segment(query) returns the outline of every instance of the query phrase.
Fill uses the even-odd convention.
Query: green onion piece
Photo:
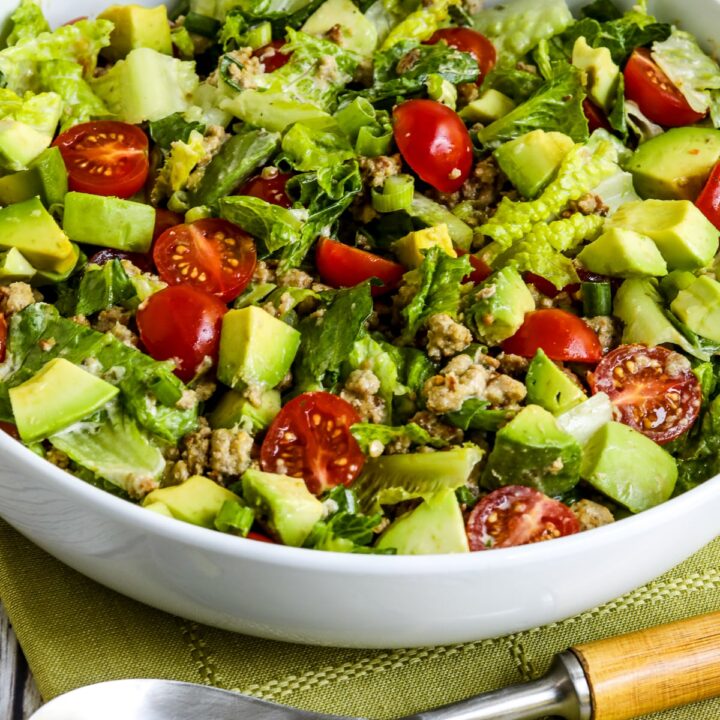
[[[182,397],[182,392],[174,383],[162,378],[158,378],[149,388],[154,396],[164,405],[168,407],[174,406]]]
[[[244,37],[245,44],[255,50],[268,45],[272,40],[272,27],[270,22],[265,21],[248,29]]]
[[[219,21],[212,17],[191,11],[187,15],[185,19],[184,26],[188,32],[208,38],[215,38],[222,24]]]
[[[255,513],[251,508],[241,504],[234,500],[226,500],[223,504],[214,521],[215,528],[221,532],[232,533],[246,538],[251,528],[255,518]]]
[[[335,114],[335,118],[340,128],[351,140],[355,141],[361,129],[366,126],[374,124],[376,112],[371,103],[366,98],[358,97]]]
[[[387,154],[389,150],[392,141],[393,135],[391,130],[385,131],[380,129],[381,135],[375,135],[373,131],[378,132],[379,128],[370,126],[365,126],[360,128],[357,138],[355,148],[356,152],[360,155],[368,157],[375,157]]]
[[[610,282],[601,282],[597,283],[589,282],[583,282],[581,285],[584,313],[585,317],[608,316],[612,314],[612,294]]]
[[[198,206],[189,209],[185,214],[185,223],[188,224],[204,219],[212,217],[212,210],[206,206]]]
[[[219,72],[224,82],[230,87],[240,92],[241,92],[245,89],[235,81],[231,73],[231,67],[234,66],[242,70],[243,66],[240,62],[228,54],[222,56],[219,65]]]
[[[171,38],[173,46],[177,49],[181,58],[185,60],[193,60],[195,53],[195,46],[191,37],[186,28],[184,26],[175,28],[171,32]]]
[[[411,175],[402,174],[390,177],[386,180],[381,192],[373,187],[372,192],[372,204],[374,209],[380,213],[389,213],[404,210],[408,210],[412,204],[414,192],[414,181]]]

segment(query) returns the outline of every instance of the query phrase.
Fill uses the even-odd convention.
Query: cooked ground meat
[[[185,389],[182,394],[181,398],[176,402],[175,407],[181,410],[187,410],[192,408],[196,405],[197,401],[197,396],[194,390]]]
[[[400,154],[388,155],[390,156],[383,155],[372,157],[359,156],[359,163],[364,185],[375,188],[382,187],[387,179],[400,173],[402,169],[402,162]]]
[[[309,289],[312,285],[314,281],[311,275],[297,268],[292,268],[277,274],[277,283],[282,286],[304,289]]]
[[[138,336],[128,327],[132,317],[130,312],[119,306],[112,306],[112,307],[99,313],[96,321],[92,326],[94,330],[103,333],[110,333],[124,344],[130,347],[137,347],[139,340]]]
[[[205,418],[200,418],[200,427],[194,432],[188,435],[182,440],[181,459],[186,464],[189,475],[202,475],[208,464],[212,432]]]
[[[427,352],[429,357],[436,360],[446,357],[450,357],[463,351],[472,341],[472,334],[468,328],[452,319],[448,314],[440,313],[430,317],[427,324],[428,334]]]
[[[253,276],[253,283],[261,284],[274,283],[276,279],[275,268],[267,262],[263,260],[259,260],[256,265]]]
[[[581,531],[597,528],[614,522],[614,517],[608,508],[594,501],[583,499],[571,505],[570,509],[576,516],[580,524]]]
[[[505,181],[505,177],[500,170],[494,158],[491,156],[477,162],[470,176],[463,184],[459,190],[453,193],[442,193],[434,190],[429,193],[439,202],[451,208],[456,207],[460,202],[471,201],[474,208],[478,211],[483,211],[495,206],[500,201],[501,189]]]
[[[330,84],[335,82],[340,78],[340,73],[337,62],[334,56],[330,55],[322,55],[318,61],[316,75],[317,79],[325,83]]]
[[[452,444],[462,443],[464,436],[462,429],[453,426],[442,422],[437,416],[430,412],[426,411],[419,411],[409,420],[418,425],[428,432],[432,436],[442,439]],[[393,454],[390,449],[390,444],[386,450],[387,454]]]
[[[584,318],[585,323],[588,325],[597,333],[600,344],[605,354],[619,345],[620,343],[622,332],[619,321],[615,318],[611,316],[598,316],[593,318]]]
[[[28,284],[23,282],[15,282],[5,286],[0,286],[0,311],[7,317],[19,312],[43,298]]]
[[[597,214],[605,217],[609,212],[609,208],[597,194],[587,193],[577,200],[570,203],[567,210],[563,214],[564,217],[569,217],[575,213],[579,212],[585,215],[590,215]]]
[[[396,71],[398,75],[402,75],[412,69],[419,59],[421,54],[417,48],[414,48],[401,58],[396,65]]]
[[[471,102],[479,98],[480,92],[477,83],[462,83],[457,86],[458,96],[458,106],[461,108],[467,105]]]
[[[524,374],[527,370],[529,365],[529,359],[513,354],[503,352],[498,355],[497,359],[499,363],[499,367],[503,372],[513,376]]]
[[[512,378],[508,375],[498,374],[489,381],[485,393],[485,397],[492,406],[497,407],[510,407],[515,406],[524,400],[527,394],[526,386],[521,382]]]
[[[45,459],[60,469],[67,470],[70,466],[71,462],[69,456],[63,452],[54,448],[50,448],[45,455]]]
[[[325,34],[325,37],[330,41],[340,46],[344,46],[344,36],[342,30],[342,25],[338,24],[334,24]]]
[[[249,47],[244,47],[226,54],[235,62],[228,64],[231,79],[241,87],[245,89],[253,89],[257,88],[257,78],[264,73],[264,68],[260,59],[253,56],[253,49]]]
[[[561,308],[559,309],[571,310],[574,305],[572,299],[567,292],[563,291],[558,293],[555,297],[549,297],[538,291],[534,284],[530,283],[528,287],[535,301],[536,308],[540,309]]]
[[[251,453],[253,445],[253,439],[245,430],[233,429],[218,429],[211,432],[210,467],[213,475],[221,477],[241,475],[249,466],[251,461]]]
[[[354,407],[363,422],[383,423],[386,409],[384,400],[378,396],[381,384],[377,376],[369,369],[358,369],[351,372],[346,381],[340,396]]]

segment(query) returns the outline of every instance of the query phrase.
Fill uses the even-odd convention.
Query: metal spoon
[[[714,613],[644,631],[578,646],[557,656],[548,674],[539,680],[480,695],[464,701],[408,717],[402,720],[535,720],[551,715],[574,720],[630,720],[635,717],[720,695],[720,613]],[[84,687],[54,699],[34,714],[30,720],[195,720],[344,720],[338,716],[315,714],[231,692],[200,685],[163,680],[120,680]]]

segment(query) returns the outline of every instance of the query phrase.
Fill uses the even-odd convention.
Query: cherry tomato
[[[136,317],[142,343],[149,354],[156,360],[174,360],[176,364],[175,374],[185,382],[191,381],[206,356],[217,362],[222,319],[228,308],[216,297],[189,284],[168,287],[153,295],[140,306]]]
[[[636,344],[620,346],[604,357],[593,373],[588,376],[592,392],[606,392],[610,397],[620,421],[639,431],[659,444],[664,444],[680,436],[694,424],[700,412],[702,397],[701,387],[686,358],[678,353],[661,346],[651,347]]]
[[[128,198],[143,188],[149,172],[148,138],[140,128],[130,124],[112,121],[97,121],[77,125],[59,136],[52,145],[59,147],[67,168],[70,190],[105,196]]]
[[[352,287],[370,278],[377,278],[383,282],[383,286],[372,286],[371,291],[373,296],[381,295],[390,291],[399,284],[405,272],[405,268],[399,264],[360,249],[352,247],[323,236],[318,242],[316,254],[316,264],[319,273],[324,282],[333,287]]]
[[[238,227],[222,219],[209,218],[173,227],[161,235],[154,245],[153,257],[161,278],[170,285],[191,284],[217,296],[227,302],[237,297],[251,281],[256,264],[256,251],[254,242],[250,236]]]
[[[107,248],[96,252],[88,261],[90,264],[103,265],[114,259],[125,260],[129,261],[143,272],[152,272],[154,268],[151,257],[146,254],[121,251],[113,249]]]
[[[492,270],[486,262],[478,256],[461,249],[457,248],[456,249],[458,256],[468,255],[472,268],[472,272],[463,279],[463,283],[471,282],[475,284],[479,284],[489,277],[492,273]]]
[[[598,129],[604,129],[610,132],[613,131],[603,112],[596,105],[586,98],[583,102],[583,111],[588,121],[589,129],[591,133]]]
[[[364,464],[364,455],[350,431],[351,426],[360,421],[358,414],[350,404],[338,396],[325,392],[310,392],[298,396],[284,406],[269,428],[261,448],[261,465],[265,471],[303,478],[309,490],[317,495],[332,487],[342,484],[348,486],[357,478]]]
[[[558,361],[570,361],[584,363],[597,363],[602,357],[602,349],[597,335],[582,319],[571,313],[560,309],[541,309],[526,314],[524,323],[515,335],[502,343],[502,347],[505,352],[530,358],[535,356],[538,349],[542,349],[550,359]]]
[[[466,528],[471,551],[476,551],[517,546],[549,540],[579,532],[579,523],[576,517],[568,507],[560,502],[552,499],[535,489],[523,486],[507,486],[494,491],[479,501],[472,511],[467,521]]]
[[[291,173],[282,173],[278,172],[275,176],[266,177],[262,174],[257,175],[249,179],[245,184],[235,191],[235,195],[256,197],[270,203],[286,208],[290,208],[292,204],[291,198],[287,195],[286,188],[287,182],[294,175]]]
[[[444,28],[435,32],[424,44],[435,44],[442,40],[449,46],[472,55],[478,63],[480,73],[477,83],[481,83],[483,79],[495,66],[497,56],[495,48],[492,42],[482,34],[469,28]]]
[[[555,298],[561,291],[552,283],[541,276],[531,272],[527,271],[523,273],[523,278],[526,284],[531,284],[542,294],[549,298]]]
[[[6,355],[6,350],[8,329],[7,322],[3,314],[0,314],[0,362],[4,362]]]
[[[1,431],[9,435],[16,440],[20,440],[20,437],[17,428],[14,424],[7,422],[0,421],[0,431]]]
[[[653,60],[650,51],[644,48],[639,48],[634,51],[624,71],[626,97],[636,102],[642,112],[652,121],[666,127],[680,127],[698,122],[704,118],[705,114],[694,111],[684,96],[663,71]]]
[[[246,537],[246,539],[272,544],[276,544],[274,540],[267,536],[261,533],[254,531],[250,531]]]
[[[425,99],[413,99],[396,106],[393,111],[395,140],[404,159],[420,178],[440,191],[450,193],[459,189],[470,175],[473,161],[472,143],[466,127],[457,113],[441,103]]]
[[[263,65],[266,73],[270,73],[283,67],[290,59],[293,53],[284,53],[279,50],[285,46],[286,42],[279,39],[272,42],[254,51],[253,56],[259,58]]]
[[[184,220],[184,215],[162,208],[156,208],[156,216],[153,237],[153,243],[167,230],[178,225],[183,224]]]
[[[715,166],[705,186],[696,201],[696,205],[717,229],[720,229],[720,162]]]

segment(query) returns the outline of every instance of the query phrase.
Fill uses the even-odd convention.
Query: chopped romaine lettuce
[[[281,157],[289,163],[295,171],[307,172],[337,165],[355,158],[356,154],[347,138],[334,120],[329,119],[318,122],[296,123],[285,132],[281,145],[283,153]]]
[[[426,40],[449,19],[449,10],[452,5],[458,5],[461,0],[437,0],[427,5],[423,4],[416,10],[408,15],[388,33],[380,50],[386,50],[404,40],[414,40],[421,41]]]
[[[149,124],[149,130],[152,140],[161,148],[165,150],[170,150],[174,142],[180,141],[187,144],[193,132],[196,131],[201,134],[205,133],[206,127],[203,123],[195,121],[189,121],[180,113],[175,113]]]
[[[380,455],[385,446],[395,442],[400,442],[404,447],[417,446],[428,446],[436,448],[447,447],[448,443],[441,438],[432,436],[425,430],[415,423],[410,423],[406,425],[397,427],[373,423],[359,423],[351,426],[351,432],[365,455],[375,456]],[[383,446],[380,452],[375,452],[374,444],[378,444]]]
[[[120,305],[135,297],[137,293],[120,260],[114,258],[102,266],[88,265],[83,275],[78,288],[74,314],[87,316],[108,308],[114,305]]]
[[[43,33],[50,31],[50,27],[44,16],[41,8],[36,0],[21,0],[20,4],[11,17],[12,29],[6,40],[8,46],[32,39]]]
[[[193,171],[200,163],[208,158],[206,146],[203,135],[196,130],[192,130],[186,142],[179,140],[172,142],[170,151],[161,170],[156,179],[152,192],[152,201],[157,204],[168,198],[187,189],[188,182]],[[181,198],[176,198],[176,204],[182,204]],[[189,206],[185,200],[185,206]]]
[[[448,422],[465,431],[474,430],[495,432],[505,425],[517,414],[517,410],[489,409],[488,401],[472,398],[465,401],[459,411],[447,414],[445,418]]]

